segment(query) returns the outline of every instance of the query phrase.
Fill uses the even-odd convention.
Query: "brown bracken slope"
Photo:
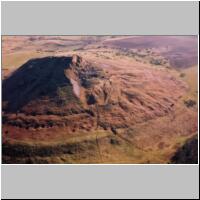
[[[77,55],[71,56],[47,57],[29,60],[3,81],[2,95],[3,105],[3,162],[8,163],[99,163],[134,163],[151,162],[155,163],[168,162],[171,156],[181,144],[178,140],[186,138],[196,131],[196,112],[180,103],[182,97],[186,92],[188,88],[173,69],[162,67],[150,66],[143,63],[121,61],[116,59],[115,62],[106,59],[103,66],[97,59],[96,62]],[[174,123],[181,123],[189,117],[185,131]],[[156,152],[167,150],[157,159]],[[141,160],[140,155],[144,155]]]

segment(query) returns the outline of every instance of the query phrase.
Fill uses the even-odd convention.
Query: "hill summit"
[[[29,127],[31,123],[35,127],[49,127],[48,122],[49,116],[53,116],[53,124],[58,124],[62,126],[71,126],[73,130],[82,129],[83,125],[87,128],[124,128],[136,123],[143,122],[161,116],[165,115],[173,110],[173,106],[184,90],[183,84],[171,76],[164,71],[150,68],[128,68],[121,71],[115,67],[106,71],[101,65],[83,59],[82,56],[74,55],[67,57],[47,57],[29,60],[17,70],[9,77],[3,81],[3,108],[8,124],[24,127]],[[74,122],[74,116],[78,121]]]
[[[72,108],[76,110],[81,108],[79,96],[80,91],[79,84],[83,85],[83,86],[88,84],[90,76],[96,72],[92,68],[88,63],[83,63],[83,59],[75,54],[74,56],[70,57],[48,57],[30,60],[23,65],[8,78],[3,82],[3,101],[4,103],[3,110],[7,112],[23,112],[29,114],[33,113],[38,114],[43,114],[47,113],[58,114],[61,112],[66,112]],[[75,76],[79,75],[79,78]],[[97,76],[99,74],[95,74]]]

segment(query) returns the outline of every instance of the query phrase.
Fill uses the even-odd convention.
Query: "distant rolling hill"
[[[174,67],[178,68],[182,68],[189,67],[198,63],[198,38],[195,36],[142,36],[133,36],[135,37],[131,37],[119,39],[105,41],[104,44],[110,46],[122,48],[133,49],[152,49],[156,52],[159,53],[167,59],[169,60],[170,64]]]

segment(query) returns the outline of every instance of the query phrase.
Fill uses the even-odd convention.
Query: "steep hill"
[[[140,122],[152,119],[156,117],[162,116],[172,111],[175,103],[181,95],[185,89],[185,85],[168,74],[161,70],[147,69],[143,69],[143,74],[136,68],[129,72],[114,74],[105,71],[98,66],[84,60],[80,57],[75,55],[72,57],[48,57],[30,60],[12,74],[10,77],[3,81],[3,111],[8,114],[8,119],[11,113],[16,113],[16,119],[23,115],[36,116],[47,115],[66,116],[74,114],[89,113],[91,117],[98,116],[98,126],[106,128],[114,127],[116,128],[125,127]]]
[[[162,66],[155,66],[123,58],[108,59],[98,58],[93,59],[92,54],[82,55],[47,57],[29,60],[3,81],[2,95],[3,107],[3,162],[8,163],[58,163],[116,163],[159,163],[168,162],[171,156],[183,142],[195,132],[197,127],[196,120],[197,118],[195,108],[187,108],[182,101],[182,97],[187,93],[188,87],[186,83],[182,81],[178,73],[172,69]]]

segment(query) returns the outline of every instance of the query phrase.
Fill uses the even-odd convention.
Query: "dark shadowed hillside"
[[[3,101],[4,103],[3,110],[7,112],[24,112],[28,113],[33,112],[41,114],[45,112],[53,112],[52,108],[56,106],[58,109],[62,110],[64,105],[67,103],[69,105],[79,101],[73,93],[72,89],[72,85],[69,79],[65,76],[64,72],[69,66],[71,62],[71,57],[58,57],[60,58],[52,57],[45,57],[47,58],[34,59],[29,61],[13,73],[10,77],[3,81]]]
[[[178,149],[174,156],[173,155],[172,160],[171,158],[172,163],[179,164],[189,164],[193,163],[194,164],[198,164],[198,137],[196,136],[186,141],[186,143],[179,149]]]

